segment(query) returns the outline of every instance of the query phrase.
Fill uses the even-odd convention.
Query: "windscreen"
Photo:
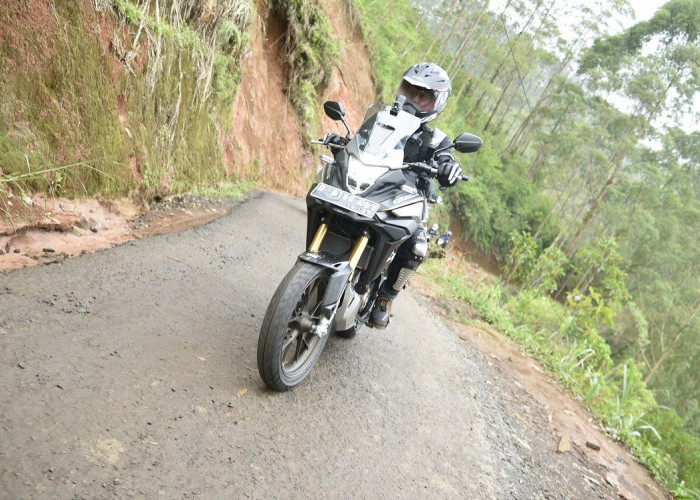
[[[403,150],[407,140],[420,126],[421,122],[419,118],[403,111],[393,114],[390,107],[379,103],[374,103],[368,108],[362,125],[347,147],[349,153],[356,157],[365,165],[385,166],[391,168],[400,168],[403,163]]]

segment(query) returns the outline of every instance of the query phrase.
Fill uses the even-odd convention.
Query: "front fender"
[[[349,261],[339,261],[321,254],[310,252],[303,252],[297,259],[327,268],[332,272],[321,306],[325,317],[330,319],[348,283],[353,270]]]

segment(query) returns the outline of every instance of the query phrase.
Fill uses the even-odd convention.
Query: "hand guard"
[[[462,174],[462,169],[460,164],[455,161],[450,159],[443,162],[438,165],[438,169],[437,178],[441,186],[446,187],[450,187],[456,185],[461,180]]]
[[[327,146],[330,144],[341,145],[343,146],[347,144],[347,140],[338,134],[336,133],[327,133],[323,139],[323,144]]]

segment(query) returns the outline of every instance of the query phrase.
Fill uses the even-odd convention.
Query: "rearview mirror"
[[[470,153],[475,152],[479,150],[483,144],[483,142],[481,138],[475,135],[468,133],[463,133],[456,138],[454,142],[456,150],[461,153]]]
[[[324,111],[328,117],[335,121],[343,121],[345,114],[345,109],[342,103],[335,101],[328,101],[324,103]]]

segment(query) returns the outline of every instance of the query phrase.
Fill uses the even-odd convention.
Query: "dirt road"
[[[242,204],[230,215],[195,229],[130,242],[115,248],[54,264],[12,271],[0,277],[0,498],[305,498],[616,498],[621,488],[604,480],[607,471],[578,450],[557,453],[557,437],[528,422],[534,403],[502,399],[502,392],[515,390],[511,382],[481,354],[466,347],[457,334],[424,306],[424,300],[409,290],[398,298],[392,323],[386,331],[367,330],[351,341],[333,337],[312,375],[294,391],[282,394],[266,391],[256,371],[256,339],[268,300],[304,245],[305,209],[301,200],[263,193]],[[648,498],[648,491],[640,486],[628,498]]]

